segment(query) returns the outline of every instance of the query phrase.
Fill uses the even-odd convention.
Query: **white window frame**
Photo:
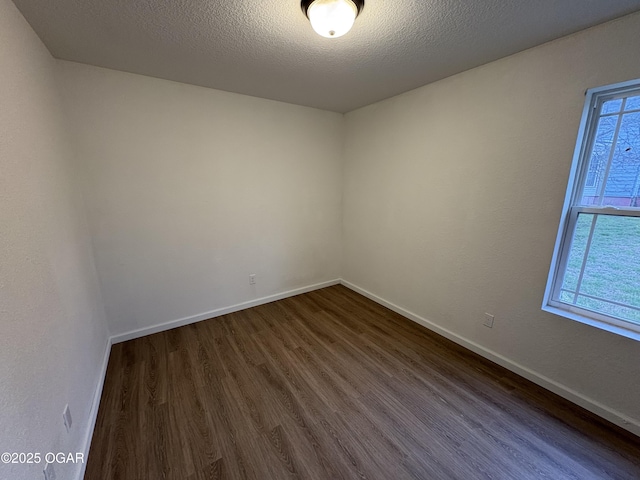
[[[580,196],[584,189],[589,167],[590,156],[597,129],[601,105],[606,101],[627,96],[631,92],[640,89],[640,79],[587,90],[585,103],[577,139],[564,203],[542,307],[545,311],[633,339],[640,341],[640,325],[562,302],[554,299],[558,295],[565,270],[572,237],[579,213],[592,213],[600,215],[619,215],[640,217],[640,207],[591,207],[579,206]],[[603,194],[605,187],[601,186]]]

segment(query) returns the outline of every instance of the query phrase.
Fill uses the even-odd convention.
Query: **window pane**
[[[594,215],[590,214],[579,214],[577,220],[573,238],[572,241],[562,286],[563,293],[575,293],[577,289],[578,280],[582,266],[588,238],[592,222]],[[574,303],[572,297],[568,303]]]
[[[623,115],[611,165],[607,181],[602,205],[623,206],[636,206],[640,179],[640,112]]]
[[[602,108],[601,113],[604,114],[619,112],[621,110],[622,100],[623,99],[618,99],[614,100],[611,100],[604,102]]]
[[[634,323],[640,324],[640,312],[637,310],[630,307],[626,307],[602,300],[597,300],[583,296],[578,297],[577,305],[588,310],[598,312],[613,317],[633,322]]]
[[[640,217],[605,215],[579,214],[562,289],[559,300],[580,307],[640,324]],[[589,242],[591,227],[595,219],[595,226]]]
[[[640,96],[636,96],[634,97],[628,97],[627,100],[625,108],[626,111],[640,109]]]
[[[619,117],[615,115],[600,118],[594,140],[588,171],[588,176],[582,196],[581,204],[586,206],[598,204],[599,194],[609,158],[617,123]]]

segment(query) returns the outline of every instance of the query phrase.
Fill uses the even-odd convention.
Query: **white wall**
[[[58,72],[66,106],[81,153],[78,167],[83,179],[100,281],[111,331],[115,335],[195,315],[293,289],[339,278],[341,246],[341,195],[343,115],[67,62],[59,62]],[[256,273],[257,285],[249,286],[249,274]]]
[[[89,413],[105,350],[107,333],[92,256],[88,231],[70,162],[72,153],[62,120],[59,98],[55,89],[54,60],[10,0],[0,0],[0,379],[0,452],[82,452],[89,425]],[[6,465],[0,462],[0,478],[16,480],[42,478],[43,465]],[[70,435],[65,432],[61,413],[68,402],[74,422]],[[73,478],[78,471],[76,466],[55,465],[58,478]]]
[[[586,89],[640,77],[640,14],[636,14],[474,69],[346,115],[343,278],[468,340],[640,423],[640,343],[540,311]],[[493,330],[481,325],[485,311],[497,316]]]

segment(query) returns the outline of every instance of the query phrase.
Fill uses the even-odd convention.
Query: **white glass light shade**
[[[308,17],[313,28],[319,35],[329,38],[337,38],[347,33],[352,27],[359,11],[353,1],[349,0],[315,0],[309,7],[307,13]]]

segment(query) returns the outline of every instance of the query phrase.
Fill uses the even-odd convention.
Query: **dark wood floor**
[[[86,479],[291,479],[543,479],[640,479],[640,439],[343,287],[336,286],[113,346],[96,428],[87,465]]]

